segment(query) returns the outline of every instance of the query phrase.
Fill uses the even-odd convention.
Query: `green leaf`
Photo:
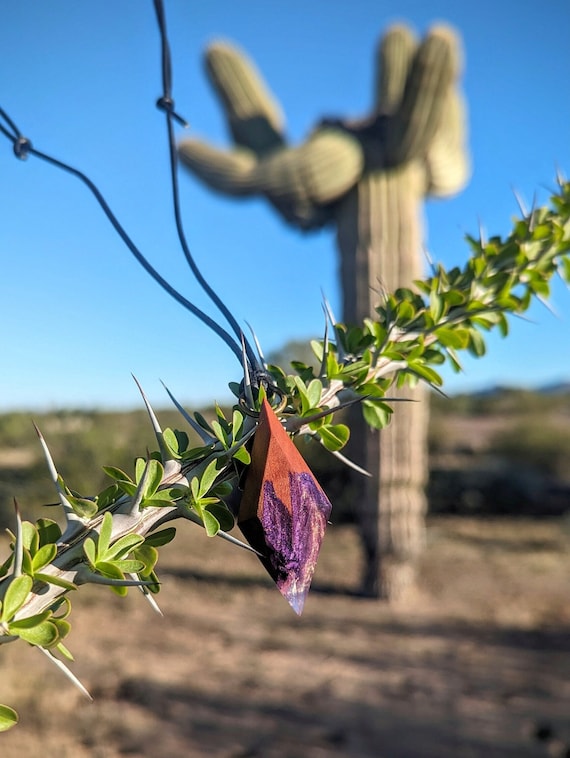
[[[389,406],[377,402],[373,402],[365,399],[362,403],[362,410],[364,418],[367,424],[373,428],[381,429],[387,426],[391,417],[392,410]]]
[[[321,427],[318,431],[318,434],[327,450],[333,452],[338,451],[344,447],[348,441],[350,434],[349,427],[343,424],[330,424]]]
[[[116,501],[119,493],[119,488],[117,484],[111,484],[98,494],[96,499],[97,501],[97,506],[99,511],[103,510],[108,507]]]
[[[160,531],[152,533],[146,536],[144,543],[144,546],[148,546],[159,547],[167,544],[173,540],[176,534],[176,529],[173,527],[169,527]]]
[[[235,526],[235,520],[233,515],[225,505],[219,501],[218,502],[210,504],[205,508],[203,513],[209,513],[215,517],[218,522],[219,528],[225,531],[229,531]]]
[[[85,498],[68,495],[66,496],[75,513],[80,517],[84,519],[90,519],[94,517],[98,511],[98,505],[95,501]]]
[[[470,338],[469,351],[477,357],[481,357],[486,353],[486,348],[484,340],[482,336],[476,329],[472,329],[470,333]]]
[[[141,505],[141,506],[145,508],[154,507],[166,507],[173,506],[175,501],[170,494],[170,490],[166,489],[165,490],[161,490],[154,495],[145,499]]]
[[[320,341],[314,339],[310,341],[310,346],[318,362],[321,363],[323,359],[323,343]]]
[[[440,386],[443,382],[439,374],[435,370],[428,366],[419,362],[409,363],[409,369],[431,384],[438,386]]]
[[[229,481],[221,481],[213,488],[211,492],[216,498],[221,499],[229,497],[234,490],[234,485]]]
[[[54,576],[40,572],[36,572],[34,575],[34,579],[38,581],[43,581],[50,584],[61,587],[68,590],[73,590],[77,589],[77,585],[58,576]]]
[[[33,628],[47,620],[51,615],[51,611],[47,610],[47,611],[12,622],[9,625],[10,632],[16,634],[20,632],[16,630]]]
[[[97,564],[97,571],[104,576],[111,579],[115,579],[123,582],[125,578],[123,572],[116,566],[115,562],[110,561],[100,560]]]
[[[217,469],[217,462],[214,458],[208,465],[201,476],[200,481],[199,495],[201,496],[206,494],[212,487],[219,473]]]
[[[143,565],[138,574],[144,578],[148,576],[152,571],[158,560],[158,549],[145,543],[137,548],[133,553],[136,559],[142,562]]]
[[[227,436],[222,426],[218,421],[214,420],[211,425],[214,433],[217,439],[226,447],[227,445]]]
[[[152,497],[158,489],[162,481],[164,474],[164,468],[160,461],[153,459],[149,459],[146,465],[146,485],[143,494],[143,500]]]
[[[38,552],[32,557],[32,570],[34,574],[53,561],[57,554],[57,548],[55,544],[46,544],[38,550]]]
[[[240,398],[241,394],[241,387],[240,383],[231,381],[233,382],[228,383],[229,388],[232,393],[236,398]]]
[[[202,512],[202,518],[206,532],[209,537],[213,537],[217,535],[220,530],[220,524],[217,518],[205,508]]]
[[[232,435],[234,440],[237,440],[239,438],[239,434],[242,428],[244,420],[244,416],[238,409],[234,409],[232,417]]]
[[[56,646],[56,648],[61,654],[65,658],[70,661],[74,661],[74,657],[71,653],[62,642],[59,642]],[[64,636],[64,635],[60,633],[60,636]]]
[[[112,533],[113,523],[111,512],[106,512],[101,523],[97,545],[97,553],[98,559],[107,554],[109,547]]]
[[[454,349],[463,349],[467,347],[469,340],[469,334],[468,330],[462,329],[454,329],[447,327],[441,327],[435,330],[435,335],[442,345]]]
[[[0,566],[0,578],[5,577],[11,567],[13,562],[14,555],[12,552],[7,558],[5,562]]]
[[[562,270],[561,274],[564,280],[570,285],[570,256],[563,256],[560,260]]]
[[[112,564],[117,567],[121,571],[127,573],[137,573],[141,571],[144,567],[144,563],[142,561],[133,559],[115,559]]]
[[[30,552],[27,548],[24,548],[22,558],[22,569],[23,573],[28,574],[31,576],[33,575],[32,561],[31,557]]]
[[[97,553],[95,543],[91,537],[87,537],[83,543],[83,549],[86,556],[90,564],[93,568],[96,564],[97,558]]]
[[[180,457],[187,449],[189,444],[189,438],[187,433],[179,430],[174,430],[166,427],[163,432],[163,439],[170,452],[176,457]]]
[[[0,705],[0,732],[7,731],[18,723],[18,715],[16,711],[10,707],[5,705]]]
[[[56,543],[62,534],[61,529],[55,521],[45,518],[41,518],[37,520],[36,525],[38,532],[40,544],[40,547],[50,543]]]
[[[198,412],[194,412],[194,416],[198,424],[205,430],[211,434],[213,433],[213,429],[206,420],[203,415]]]
[[[21,526],[22,528],[22,542],[24,547],[28,549],[31,553],[35,553],[39,547],[39,536],[36,528],[30,521],[23,521]]]
[[[233,457],[237,460],[246,465],[250,465],[251,461],[251,455],[245,447],[241,447],[234,453]]]
[[[103,466],[104,472],[110,477],[118,482],[122,483],[126,482],[133,483],[130,477],[124,472],[120,469],[116,467],[112,466]]]
[[[322,382],[317,379],[313,379],[307,387],[307,398],[311,408],[317,408],[320,402],[322,391]]]
[[[443,314],[444,310],[444,303],[442,299],[436,290],[432,290],[430,293],[430,314],[436,324],[439,322]]]
[[[54,623],[58,631],[58,636],[60,640],[68,635],[71,629],[71,624],[63,619],[51,619],[52,623]],[[58,650],[60,645],[62,643],[58,643]]]
[[[59,639],[59,633],[56,624],[50,620],[42,623],[30,629],[23,629],[16,631],[19,637],[30,644],[48,648],[56,643]]]
[[[25,574],[12,579],[7,589],[3,600],[2,611],[0,615],[0,622],[9,622],[25,602],[31,590],[33,583],[32,578]]]
[[[108,548],[104,554],[99,549],[99,560],[113,561],[129,553],[131,550],[144,542],[144,537],[137,534],[127,534],[119,539]]]

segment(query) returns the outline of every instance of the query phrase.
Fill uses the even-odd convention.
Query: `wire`
[[[175,112],[171,92],[172,75],[171,70],[171,59],[162,0],[153,0],[160,32],[162,52],[161,63],[163,93],[156,105],[166,113],[167,129],[174,214],[178,237],[185,257],[197,281],[221,312],[240,341],[233,338],[228,332],[209,316],[180,293],[157,271],[134,243],[116,216],[95,184],[86,174],[74,167],[34,148],[31,140],[24,136],[7,112],[0,106],[0,132],[11,141],[15,155],[22,160],[32,155],[70,174],[80,180],[91,192],[117,233],[138,262],[153,279],[175,300],[194,315],[220,337],[242,364],[242,348],[240,342],[245,338],[236,320],[227,307],[203,277],[191,253],[186,240],[181,219],[177,170],[178,165],[173,126],[173,119],[186,126],[184,119]],[[258,362],[254,352],[246,340],[246,350],[248,359],[253,367],[258,367]]]
[[[177,232],[182,249],[188,264],[198,282],[223,315],[235,334],[238,340],[244,339],[247,356],[252,368],[257,366],[258,360],[250,344],[246,338],[233,315],[221,299],[204,278],[195,261],[188,246],[184,231],[180,208],[178,176],[178,160],[172,120],[176,120],[186,127],[187,123],[175,110],[172,95],[172,72],[170,48],[168,39],[164,9],[162,0],[153,0],[161,39],[162,79],[163,93],[157,102],[157,107],[165,112],[166,118],[168,138],[173,207]]]

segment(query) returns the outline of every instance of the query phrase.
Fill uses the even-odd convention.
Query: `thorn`
[[[306,425],[326,416],[337,412],[342,409],[371,398],[369,395],[363,395],[351,399],[307,417],[289,417],[284,425],[288,433],[294,433],[298,431]],[[380,402],[419,402],[412,398],[388,397],[376,398]]]
[[[560,315],[555,309],[550,302],[546,300],[543,296],[537,295],[538,300],[555,318],[560,319]]]
[[[165,472],[165,478],[179,473],[181,469],[181,465],[179,461],[174,458],[168,448],[164,441],[163,432],[157,417],[152,408],[141,386],[136,377],[132,373],[132,376],[140,392],[148,413],[159,448],[160,453]]]
[[[327,314],[326,310],[323,304],[323,309],[325,317],[325,327],[323,341],[323,352],[321,364],[319,372],[319,378],[323,378],[326,377],[326,373],[328,358],[329,347],[328,326],[329,326],[328,321]]]
[[[369,477],[373,476],[369,472],[352,461],[338,451],[327,451],[329,452],[350,468],[363,475]]]
[[[125,514],[130,517],[136,518],[139,512],[141,503],[148,484],[150,464],[150,459],[148,456],[147,459],[144,471],[136,491],[131,500],[127,500],[124,507],[122,507],[116,512]]]
[[[244,435],[241,439],[229,448],[226,450],[222,450],[221,457],[231,457],[254,435],[257,430],[257,426],[255,426],[247,432]]]
[[[478,220],[479,232],[479,240],[481,248],[483,248],[486,246],[487,242],[486,233],[481,219],[479,216]]]
[[[36,423],[32,422],[38,436],[47,464],[49,472],[58,494],[59,500],[64,512],[66,528],[60,539],[61,542],[66,542],[88,522],[76,514],[67,498],[61,485],[58,473],[46,442]]]
[[[138,579],[134,580],[130,579],[114,579],[91,571],[86,564],[80,564],[76,574],[76,584],[82,584],[91,583],[114,587],[137,587],[154,585],[156,582],[147,581]]]
[[[445,350],[452,360],[459,368],[462,373],[464,373],[464,369],[454,349],[447,347]]]
[[[217,534],[220,538],[246,550],[253,553],[259,557],[262,557],[260,553],[248,544],[234,537],[228,533],[220,530]]]
[[[529,216],[529,230],[530,232],[534,231],[536,218],[535,214],[537,206],[537,197],[535,192],[533,196],[533,200]]]
[[[160,616],[164,616],[153,595],[145,586],[140,585],[139,588],[141,592],[149,603],[155,612]],[[138,579],[137,575],[133,573],[129,573],[128,576],[130,576],[133,581]]]
[[[332,414],[344,408],[351,406],[368,398],[368,396],[359,396],[343,402],[328,409],[325,409],[310,416],[306,417],[290,417],[286,422],[284,426],[288,433],[295,433],[304,426],[313,422],[314,421]]]
[[[219,530],[216,536],[235,545],[255,554],[257,557],[262,557],[260,553],[248,544],[234,537],[226,532]],[[198,515],[193,510],[186,509],[184,510],[179,510],[179,513],[188,520],[204,528],[204,524]]]
[[[254,409],[254,400],[252,391],[251,382],[248,365],[248,360],[244,335],[241,333],[242,357],[242,364],[244,372],[244,391],[246,403],[247,403],[249,408]]]
[[[199,436],[204,444],[209,445],[216,441],[217,437],[211,435],[196,422],[176,399],[163,381],[162,384],[174,405],[191,427]]]
[[[250,330],[261,364],[261,367],[266,370],[267,370],[268,365],[266,361],[258,339],[256,334],[251,325],[247,321],[245,322]]]
[[[424,244],[423,249],[424,256],[426,259],[429,267],[435,276],[437,272],[437,268],[434,261],[432,256],[428,248]]]
[[[329,302],[326,297],[325,293],[321,289],[321,293],[323,298],[323,307],[332,327],[336,325],[337,321],[333,313]]]
[[[131,375],[137,386],[144,402],[154,430],[157,441],[159,445],[163,445],[162,436],[162,430],[159,422],[143,390],[141,385],[135,375],[131,373]]]
[[[528,210],[517,190],[513,187],[511,187],[513,193],[517,202],[518,206],[523,218],[526,218],[528,215]]]
[[[40,651],[58,668],[62,671],[67,678],[73,683],[86,698],[92,702],[93,698],[88,691],[80,681],[67,666],[67,665],[53,655],[50,650],[40,646],[34,646]]]
[[[14,558],[13,577],[18,577],[22,574],[23,554],[23,540],[22,521],[17,500],[14,497],[14,504],[16,516],[16,536],[14,552]]]

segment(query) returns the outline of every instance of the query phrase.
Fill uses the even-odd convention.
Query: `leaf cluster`
[[[386,296],[373,317],[356,326],[332,323],[334,338],[311,343],[318,367],[296,361],[293,375],[277,366],[269,366],[270,377],[286,401],[282,419],[291,433],[300,431],[315,437],[328,449],[337,454],[349,438],[348,426],[334,423],[333,410],[346,395],[359,398],[366,421],[373,427],[385,427],[392,412],[386,393],[394,383],[399,387],[423,381],[436,387],[441,385],[440,366],[447,362],[460,371],[459,352],[466,350],[480,358],[485,352],[485,334],[494,329],[507,336],[509,316],[524,314],[534,298],[548,298],[552,276],[557,274],[570,283],[570,183],[562,181],[548,208],[539,208],[514,223],[511,234],[505,240],[495,236],[488,241],[468,239],[472,255],[464,266],[447,271],[441,266],[435,267],[430,277]],[[202,437],[204,445],[190,448],[189,435],[182,430],[154,428],[160,450],[136,461],[133,478],[113,465],[104,469],[113,482],[94,497],[84,497],[69,489],[57,471],[53,479],[68,522],[64,534],[53,520],[40,519],[34,524],[18,521],[18,532],[12,535],[11,554],[0,567],[0,643],[21,639],[48,652],[53,648],[65,657],[70,656],[62,641],[69,631],[69,592],[86,582],[104,583],[123,596],[129,585],[137,585],[147,596],[160,590],[156,568],[159,548],[174,537],[174,529],[155,530],[168,519],[185,518],[201,525],[209,536],[225,536],[235,521],[225,502],[250,460],[247,442],[255,431],[255,420],[235,406],[230,421],[217,406],[215,419],[209,423],[199,414],[186,418]],[[12,726],[16,718],[12,709],[0,706],[0,730]],[[47,451],[49,465],[56,471]]]

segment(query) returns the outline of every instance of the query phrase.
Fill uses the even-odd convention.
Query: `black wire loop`
[[[16,156],[17,157],[22,160],[26,160],[30,152],[33,151],[33,146],[30,140],[26,137],[20,136],[14,141],[13,145],[13,149]]]
[[[241,364],[242,356],[241,345],[228,332],[209,316],[186,298],[164,279],[139,250],[120,223],[96,185],[83,173],[72,166],[34,148],[31,141],[23,135],[11,117],[0,106],[0,131],[12,144],[15,155],[21,160],[33,155],[64,171],[73,175],[88,187],[118,234],[139,263],[166,292],[216,333],[234,353]],[[176,144],[172,124],[172,118],[186,126],[186,121],[174,111],[174,100],[171,95],[171,63],[162,0],[154,0],[161,39],[162,53],[161,65],[163,88],[163,94],[156,104],[166,113],[167,121],[174,210],[180,243],[191,269],[199,283],[222,313],[236,334],[241,334],[235,318],[204,279],[191,255],[183,233],[179,207],[177,175],[177,161]],[[252,366],[256,366],[256,355],[248,345],[247,355]]]
[[[180,115],[175,111],[173,99],[167,96],[162,96],[156,100],[156,105],[158,109],[163,111],[169,115],[185,128],[189,128],[189,123]]]

